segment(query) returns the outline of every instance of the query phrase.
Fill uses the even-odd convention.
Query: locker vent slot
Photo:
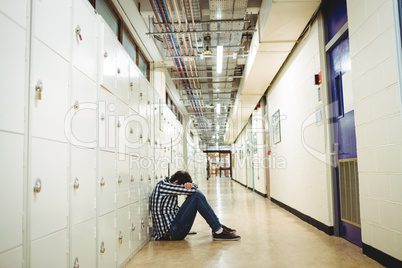
[[[341,212],[341,217],[342,221],[349,223],[358,227],[361,227],[360,210],[359,195],[358,172],[357,159],[349,159],[345,160],[339,160],[339,180]]]

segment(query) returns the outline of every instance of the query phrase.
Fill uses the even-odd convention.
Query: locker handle
[[[76,100],[74,104],[74,109],[77,110],[79,109],[79,102]]]
[[[131,176],[131,182],[134,182],[135,178],[134,180],[134,176]]]
[[[142,175],[140,180],[143,181],[144,180],[143,177]]]
[[[105,180],[103,176],[100,181],[100,185],[103,186],[105,185]]]
[[[118,121],[117,126],[119,129],[121,126],[121,125],[120,121]]]
[[[34,192],[37,193],[39,193],[41,190],[41,186],[42,184],[40,178],[38,178],[35,182],[34,188]]]
[[[39,100],[41,100],[41,94],[43,90],[43,84],[41,80],[38,80],[35,86],[36,95],[36,99]]]
[[[134,132],[132,128],[130,128],[130,134],[133,134]]]
[[[74,186],[73,184],[74,188],[74,189],[78,189],[79,187],[79,179],[76,177],[74,181]]]
[[[143,94],[141,91],[140,93],[139,96],[140,94],[140,98],[142,101]]]
[[[134,231],[135,231],[135,226],[133,222],[131,225],[131,230]]]
[[[148,180],[151,181],[151,176],[150,177],[149,175]]]
[[[336,169],[338,167],[339,155],[339,144],[337,143],[333,143],[334,151],[334,152],[328,154],[334,157],[333,160],[334,161],[333,164]]]
[[[133,82],[130,82],[130,86],[132,92],[133,90]]]
[[[120,74],[121,73],[121,69],[119,68],[117,68],[117,73]]]
[[[122,183],[122,179],[120,175],[118,178],[118,183]]]
[[[102,113],[100,117],[101,121],[104,121],[105,119],[105,115]]]
[[[148,105],[152,104],[150,103],[152,102],[148,101]]]
[[[107,58],[108,57],[108,53],[105,49],[104,56],[104,58]]]
[[[79,268],[79,261],[77,256],[74,261],[74,265],[73,268]]]
[[[80,26],[78,24],[76,28],[76,33],[81,41],[82,41],[81,30]]]
[[[142,217],[141,222],[142,227],[146,227],[144,225],[144,219]]]
[[[118,238],[119,239],[119,243],[122,244],[123,236],[121,232],[120,230]]]
[[[100,252],[103,253],[105,252],[104,242],[102,240],[100,248]]]

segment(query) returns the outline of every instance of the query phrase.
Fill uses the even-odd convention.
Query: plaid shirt
[[[177,195],[190,195],[197,191],[197,187],[194,183],[194,188],[187,190],[184,186],[172,184],[169,180],[169,178],[165,178],[164,180],[158,182],[155,187],[150,197],[150,205],[152,216],[154,230],[153,231],[153,236],[155,240],[159,240],[168,232],[171,225],[173,221],[176,216],[179,209],[178,203],[178,199]]]

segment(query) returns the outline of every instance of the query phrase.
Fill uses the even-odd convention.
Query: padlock
[[[43,89],[43,85],[41,80],[38,80],[38,81],[35,87],[36,94],[36,98],[37,100],[41,100],[41,93]]]

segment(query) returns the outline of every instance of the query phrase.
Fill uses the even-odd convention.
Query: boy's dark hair
[[[177,180],[178,181],[178,185],[182,185],[186,183],[192,183],[192,179],[189,173],[185,171],[178,171],[174,174],[173,174],[169,180],[172,183]]]

